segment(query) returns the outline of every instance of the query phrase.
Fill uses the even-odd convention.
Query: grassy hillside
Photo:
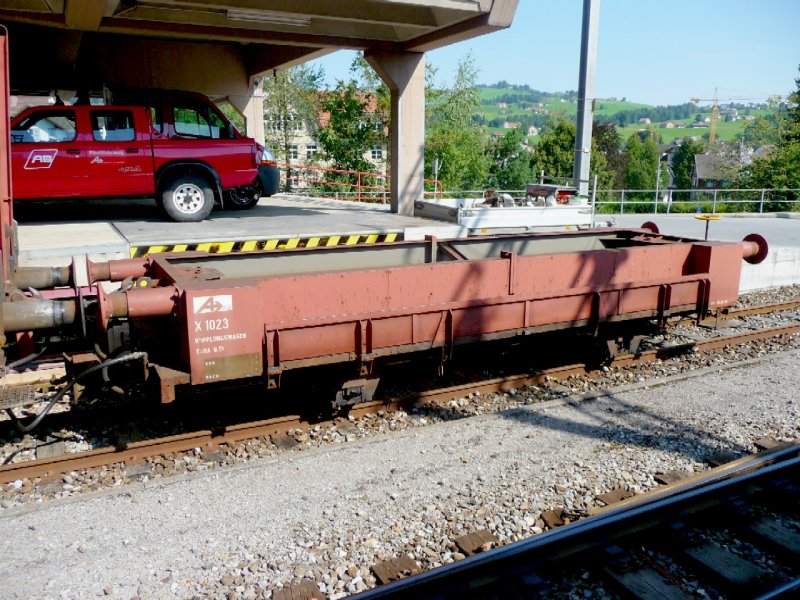
[[[520,122],[525,126],[533,125],[540,129],[554,116],[561,115],[575,120],[577,108],[575,92],[543,92],[520,86],[505,85],[480,87],[481,103],[479,121],[491,131],[502,134],[505,130],[502,126],[503,121]],[[709,128],[690,128],[697,120],[704,121],[711,116],[711,106],[693,107],[689,117],[671,119],[675,123],[683,123],[685,127],[669,128],[664,127],[666,120],[658,121],[654,120],[649,124],[632,123],[618,129],[623,140],[643,129],[650,129],[657,138],[668,144],[677,138],[708,135]],[[658,107],[611,98],[597,100],[595,104],[595,119],[612,121],[619,113],[640,112],[645,116]],[[721,140],[732,140],[740,138],[746,125],[745,114],[752,116],[767,114],[768,110],[761,108],[739,109],[739,120],[727,122],[723,115],[717,123],[717,138]],[[531,137],[530,142],[535,143],[536,139]]]

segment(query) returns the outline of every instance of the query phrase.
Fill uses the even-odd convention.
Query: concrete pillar
[[[254,139],[260,144],[265,145],[265,137],[263,107],[264,97],[260,81],[256,86],[252,88],[252,93],[248,95],[232,95],[227,98],[245,117],[246,131],[246,135]]]
[[[423,197],[424,187],[424,146],[425,106],[424,53],[380,51],[370,50],[365,53],[365,58],[391,91],[391,115],[390,136],[391,212],[410,216],[414,214],[414,203]]]

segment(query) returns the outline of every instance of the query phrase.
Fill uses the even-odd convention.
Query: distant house
[[[681,122],[674,122],[674,127],[677,128],[684,128],[686,127],[685,123]]]
[[[744,115],[744,120],[748,121],[752,121],[755,120],[755,116],[753,115],[746,115],[745,117]]]
[[[498,102],[497,105],[498,108],[507,108],[508,106],[509,105],[505,102]]]
[[[753,159],[764,158],[770,155],[770,153],[774,150],[774,146],[770,144],[764,145],[757,148],[753,151],[752,157]]]
[[[708,153],[695,155],[695,162],[692,173],[692,187],[696,189],[721,189],[727,185],[732,181],[738,170],[739,164],[737,160],[731,157],[725,156],[715,153]]]
[[[641,118],[637,121],[641,124],[651,124],[651,119],[644,117],[642,118]]]
[[[534,126],[530,126],[528,129],[527,135],[530,136],[538,136],[539,132],[538,128]]]
[[[515,129],[520,128],[522,124],[519,122],[513,122],[505,121],[503,124],[503,128],[506,129]]]
[[[287,117],[265,114],[265,128],[268,142],[275,149],[287,130],[291,132],[288,137],[291,141],[283,158],[288,165],[299,168],[312,168],[316,166],[328,167],[333,165],[320,154],[321,146],[315,132],[308,129],[306,123],[293,115]],[[386,144],[381,142],[374,145],[363,153],[363,158],[371,163],[374,167],[375,172],[385,173],[387,168],[388,148]],[[366,95],[362,98],[366,104],[365,109],[366,117],[362,123],[363,126],[375,126],[369,115],[376,113],[379,109],[376,96]],[[329,112],[320,111],[317,116],[319,126],[322,130],[329,124],[331,116]],[[309,184],[305,179],[294,183],[292,187],[302,187]],[[388,135],[388,130],[383,128],[384,135]],[[336,92],[325,92],[330,95]]]
[[[662,124],[661,128],[671,129],[675,128],[675,124],[671,121],[667,121]]]

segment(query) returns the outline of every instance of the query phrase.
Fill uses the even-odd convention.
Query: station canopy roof
[[[519,0],[65,0],[4,0],[0,5],[0,23],[9,28],[11,48],[11,87],[26,91],[112,84],[159,87],[180,87],[212,94],[229,79],[248,80],[276,69],[292,66],[340,49],[350,49],[422,52],[510,26]],[[188,70],[194,78],[180,74]]]

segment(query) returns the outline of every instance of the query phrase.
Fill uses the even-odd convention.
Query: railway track
[[[71,454],[62,454],[0,466],[0,483],[25,481],[50,482],[59,478],[62,474],[112,465],[124,465],[124,474],[137,477],[153,469],[153,458],[191,452],[209,456],[214,461],[221,462],[219,450],[250,439],[269,437],[278,448],[289,448],[297,444],[297,438],[287,434],[292,431],[336,425],[346,431],[351,426],[348,420],[309,422],[296,414],[275,418],[200,430],[146,440],[127,442]],[[790,311],[800,308],[800,300],[727,311],[724,315],[702,321],[714,335],[708,339],[677,343],[673,342],[630,354],[618,355],[602,369],[582,362],[522,374],[508,375],[409,393],[399,397],[387,398],[357,405],[349,413],[351,420],[370,414],[407,408],[413,405],[426,405],[474,394],[482,395],[515,391],[523,387],[584,376],[591,378],[602,376],[606,371],[651,363],[691,352],[711,352],[727,346],[733,346],[800,333],[800,320],[765,328],[761,322],[759,329],[726,333],[723,326],[736,320],[753,316]],[[673,324],[679,326],[686,322],[680,321]]]
[[[599,598],[612,596],[646,598],[757,598],[796,597],[800,589],[800,444],[783,444],[772,449],[731,463],[612,506],[576,523],[363,593],[357,597],[364,600],[400,598],[438,599],[562,597]]]

